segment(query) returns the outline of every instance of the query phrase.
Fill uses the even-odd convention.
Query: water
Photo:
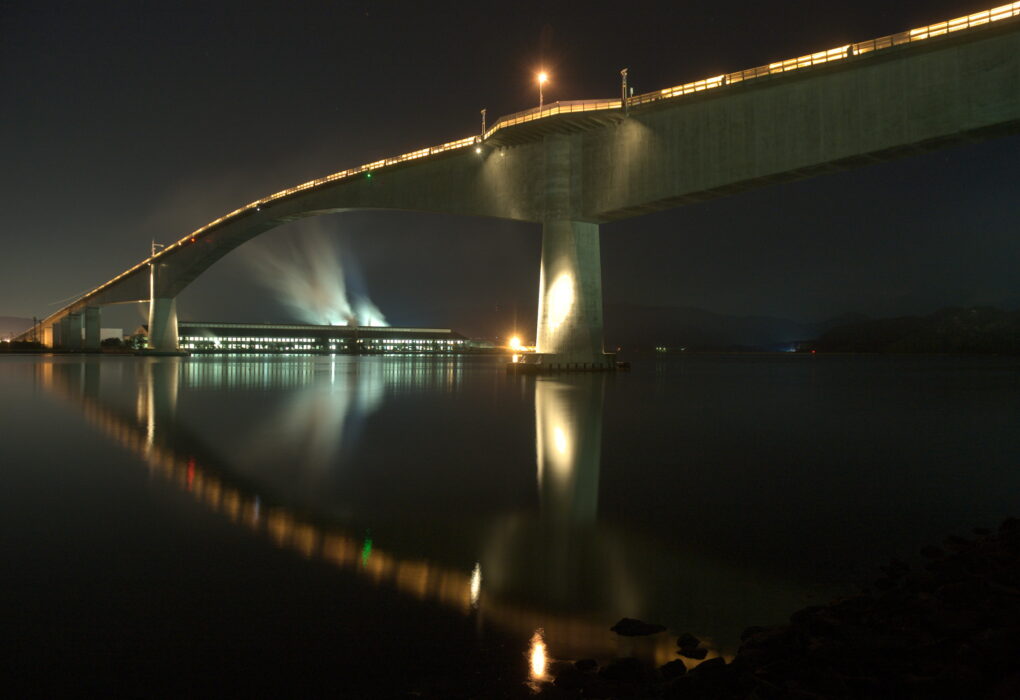
[[[11,356],[0,358],[2,477],[0,524],[5,676],[38,691],[98,688],[145,695],[204,691],[335,693],[371,697],[525,696],[540,667],[537,643],[551,660],[636,655],[661,663],[673,659],[675,635],[688,630],[705,639],[712,655],[733,656],[743,627],[782,623],[793,610],[851,591],[891,557],[910,559],[920,546],[1019,513],[1020,362],[1000,358],[757,356],[657,356],[636,359],[633,373],[508,378],[498,358],[216,357],[175,358]],[[618,638],[607,629],[623,615],[666,624],[671,634],[636,640]]]

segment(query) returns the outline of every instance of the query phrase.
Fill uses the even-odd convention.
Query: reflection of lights
[[[554,429],[553,440],[555,448],[560,455],[565,456],[567,455],[569,448],[569,442],[566,434],[562,426],[556,426]]]
[[[509,348],[512,350],[517,351],[521,350],[522,346],[521,340],[519,336],[515,336],[510,339],[509,344]]]
[[[560,275],[549,289],[549,300],[547,322],[548,330],[555,331],[565,321],[573,306],[575,298],[573,277],[569,273],[565,273]]]
[[[471,575],[470,584],[470,597],[472,606],[477,607],[479,602],[482,578],[481,572],[480,563],[476,563]]]
[[[547,669],[547,651],[543,636],[543,629],[536,630],[531,638],[529,655],[530,663],[530,674],[532,680],[540,680],[544,679]]]
[[[372,550],[372,539],[366,535],[362,548],[361,553],[361,562],[362,566],[366,566],[370,558]]]
[[[577,639],[600,640],[603,627],[569,614],[553,614],[503,604],[498,596],[480,599],[481,570],[478,564],[470,572],[461,567],[447,568],[440,564],[416,559],[402,559],[373,546],[369,563],[362,565],[363,538],[346,534],[342,531],[322,528],[283,508],[268,506],[264,519],[261,515],[261,499],[257,494],[244,492],[224,481],[206,466],[202,458],[176,452],[158,440],[151,450],[146,451],[144,422],[136,422],[108,409],[90,397],[82,401],[87,420],[130,451],[143,456],[154,475],[185,491],[190,463],[194,463],[193,484],[187,491],[192,498],[234,523],[265,537],[275,545],[356,573],[379,585],[387,585],[420,600],[433,600],[467,615],[482,614],[486,623],[518,635],[535,630],[540,623],[550,630],[550,643],[554,646]],[[548,680],[549,654],[542,629],[528,652],[529,680],[533,669],[546,676],[534,676],[534,687]],[[655,650],[659,666],[675,656],[671,638],[661,634],[664,646]],[[584,652],[586,656],[612,656],[617,650],[615,645],[598,644]],[[71,399],[81,389],[59,383],[45,387]],[[53,381],[50,365],[39,368],[41,382]],[[477,604],[472,600],[478,590]],[[547,388],[550,382],[538,382]]]
[[[513,364],[514,363],[519,363],[523,357],[519,354],[514,353],[516,354],[513,354],[511,359]]]

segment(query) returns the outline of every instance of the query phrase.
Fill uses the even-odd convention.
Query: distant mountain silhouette
[[[790,349],[795,342],[817,337],[829,325],[798,322],[787,319],[762,316],[732,316],[690,307],[656,307],[627,304],[609,304],[604,308],[606,349],[624,346],[629,349],[644,349],[659,346],[692,350],[773,350]]]
[[[1005,311],[991,307],[944,308],[926,317],[907,316],[858,322],[834,326],[822,333],[818,339],[806,347],[822,352],[938,353],[981,353],[1020,354],[1020,311]]]

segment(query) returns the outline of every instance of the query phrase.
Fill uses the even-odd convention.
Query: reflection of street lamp
[[[539,87],[539,110],[543,107],[544,100],[543,93],[543,88],[544,84],[548,81],[548,75],[544,70],[537,75],[537,79]]]

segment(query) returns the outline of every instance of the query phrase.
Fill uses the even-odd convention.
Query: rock
[[[699,639],[690,633],[684,633],[677,639],[677,646],[683,649],[692,649],[698,647],[701,643]]]
[[[1020,696],[1020,673],[1015,673],[999,682],[994,688],[991,694],[991,700],[1014,700]]]
[[[940,547],[930,545],[922,548],[920,552],[923,557],[930,559],[937,559],[943,557],[945,553]]]
[[[642,682],[645,678],[645,669],[641,662],[637,659],[632,657],[625,657],[613,661],[608,665],[599,670],[599,676],[607,680],[622,683],[633,683]]]
[[[714,682],[726,675],[727,667],[725,660],[721,657],[713,657],[694,667],[690,672],[693,677],[700,681],[706,681]]]
[[[972,543],[969,540],[955,535],[951,535],[944,540],[943,545],[945,549],[954,552],[959,552],[968,549]]]
[[[687,673],[687,665],[679,659],[673,659],[673,660],[659,667],[659,672],[667,681],[681,676]]]
[[[565,669],[555,676],[553,683],[556,687],[565,690],[578,690],[584,687],[586,681],[590,676],[572,667]]]
[[[759,634],[765,630],[765,628],[761,626],[750,626],[745,628],[740,637],[741,642],[745,642],[749,639]]]
[[[896,579],[901,577],[909,572],[910,568],[907,564],[894,558],[888,565],[879,567],[886,576],[891,579]]]
[[[678,652],[679,655],[687,658],[698,660],[703,659],[707,656],[707,650],[703,648],[681,648]]]
[[[644,622],[640,620],[629,618],[623,618],[609,629],[622,636],[645,636],[655,634],[663,631],[667,628],[661,625]]]
[[[597,662],[593,659],[582,659],[577,661],[576,661],[574,665],[577,670],[584,672],[593,671],[597,666]]]
[[[889,590],[894,587],[895,587],[896,583],[893,579],[886,577],[878,579],[874,582],[875,587],[880,591],[885,591]]]
[[[1020,519],[1012,517],[1005,519],[999,527],[999,531],[1003,533],[1014,532],[1020,532]]]

